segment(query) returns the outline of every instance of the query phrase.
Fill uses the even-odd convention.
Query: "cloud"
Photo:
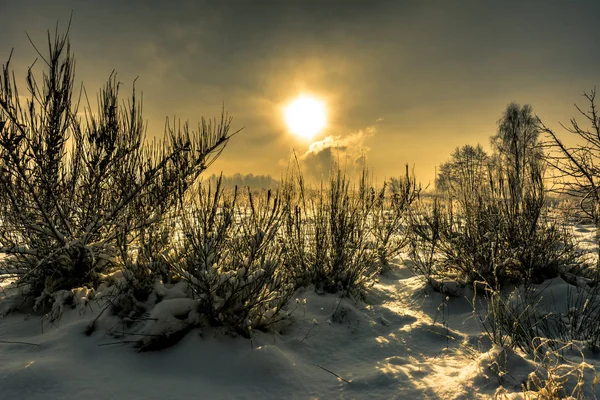
[[[300,161],[303,171],[309,178],[317,180],[323,179],[327,179],[332,169],[339,167],[350,176],[352,176],[361,171],[366,164],[367,160],[367,155],[370,150],[366,145],[366,141],[376,134],[376,124],[380,119],[374,124],[362,130],[346,135],[334,136],[328,136],[321,140],[311,144],[306,152],[300,157]]]

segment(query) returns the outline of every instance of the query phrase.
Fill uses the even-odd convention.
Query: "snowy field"
[[[397,267],[387,274],[369,291],[365,302],[358,303],[331,295],[319,296],[310,288],[297,292],[289,307],[291,318],[271,333],[256,332],[251,340],[240,337],[234,338],[215,328],[193,329],[176,345],[160,351],[138,352],[130,342],[151,335],[190,317],[191,300],[181,298],[180,286],[161,288],[164,298],[144,321],[127,326],[107,313],[100,316],[96,330],[89,337],[84,334],[89,323],[97,317],[101,309],[93,302],[64,310],[62,317],[55,326],[37,316],[11,312],[0,320],[0,399],[448,399],[467,399],[490,398],[505,391],[497,398],[523,398],[521,385],[534,370],[543,375],[544,369],[530,357],[491,346],[482,331],[471,303],[472,292],[467,290],[455,297],[447,297],[427,289],[422,281],[411,273],[402,260],[396,260]],[[574,229],[584,250],[596,251],[595,230],[588,225]],[[564,299],[570,285],[558,278],[546,283],[546,293],[556,299]],[[0,291],[0,310],[7,308],[10,286]],[[584,351],[588,363],[600,368],[600,356]],[[590,399],[600,393],[596,387],[596,393],[588,392]],[[573,351],[566,356],[578,357],[580,353]]]

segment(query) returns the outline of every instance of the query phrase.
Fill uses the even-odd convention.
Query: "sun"
[[[321,132],[326,125],[326,110],[325,103],[314,97],[306,95],[300,95],[290,102],[284,109],[284,117],[289,131],[299,137],[306,139],[311,139],[320,132]]]

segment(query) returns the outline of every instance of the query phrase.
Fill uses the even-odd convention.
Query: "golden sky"
[[[368,165],[380,179],[402,173],[405,162],[414,167],[418,179],[425,184],[432,181],[435,166],[445,161],[456,146],[480,143],[489,149],[489,137],[496,132],[497,122],[508,102],[529,103],[547,125],[560,130],[558,120],[566,123],[576,113],[572,103],[581,102],[581,93],[600,83],[600,54],[598,50],[600,2],[593,1],[299,1],[90,1],[0,1],[0,59],[5,60],[14,46],[13,66],[21,77],[36,56],[24,32],[43,45],[46,29],[55,27],[57,19],[64,28],[73,9],[71,40],[77,63],[76,81],[83,81],[89,93],[96,91],[114,69],[127,90],[135,77],[143,95],[149,135],[162,135],[165,117],[175,115],[194,124],[202,116],[218,116],[222,102],[234,118],[233,129],[244,127],[209,173],[246,173],[280,175],[293,148],[316,176],[331,158],[346,157],[348,165],[366,156]],[[281,107],[301,92],[313,94],[328,103],[328,127],[312,141],[301,140],[290,134],[282,118]]]

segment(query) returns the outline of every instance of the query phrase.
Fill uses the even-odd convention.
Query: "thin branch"
[[[40,344],[33,343],[20,341],[14,341],[4,340],[0,340],[0,343],[3,344],[16,344],[34,346],[40,346]]]
[[[315,364],[316,366],[329,373],[335,376],[341,380],[347,383],[348,384],[352,383],[351,382],[343,378],[337,374],[328,369],[325,368],[318,364]]]

